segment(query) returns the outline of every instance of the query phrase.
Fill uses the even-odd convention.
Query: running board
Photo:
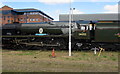
[[[33,46],[31,45],[36,46],[53,46],[56,47],[61,45],[53,44],[45,44],[33,43],[19,43],[22,44],[29,45]]]

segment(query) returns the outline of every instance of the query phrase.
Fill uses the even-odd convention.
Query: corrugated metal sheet
[[[84,20],[118,20],[118,14],[73,14],[73,21]],[[62,21],[68,21],[69,19],[69,14],[60,14],[59,16],[59,20]]]

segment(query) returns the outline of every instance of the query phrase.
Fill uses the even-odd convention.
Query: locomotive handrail
[[[4,38],[2,37],[65,37],[69,35],[46,35],[42,36],[36,35],[9,35],[11,36],[5,35],[4,35],[0,36],[0,37]]]

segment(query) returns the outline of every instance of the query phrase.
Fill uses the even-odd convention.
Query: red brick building
[[[6,6],[2,6],[4,7],[0,8],[0,24],[4,25],[5,24],[20,23],[25,23],[40,22],[44,22],[51,21],[54,19],[43,12],[39,10],[31,8],[32,9],[14,9],[10,7]]]

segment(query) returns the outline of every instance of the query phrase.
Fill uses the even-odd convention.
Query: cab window
[[[80,26],[80,29],[83,30],[88,30],[88,26],[86,25],[82,26]]]

